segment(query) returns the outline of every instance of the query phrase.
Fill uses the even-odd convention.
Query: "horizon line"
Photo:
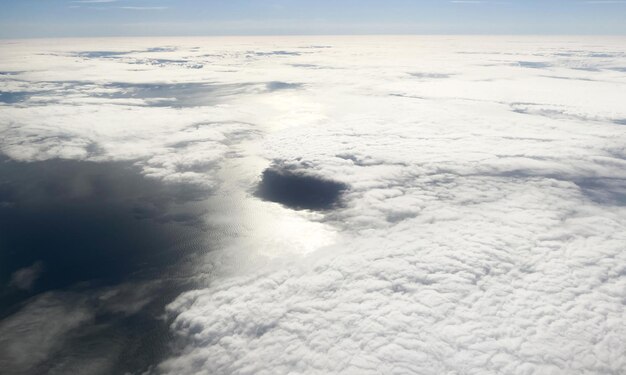
[[[133,38],[209,38],[232,37],[236,38],[245,37],[313,37],[317,36],[324,37],[350,37],[381,36],[394,37],[420,36],[424,37],[429,36],[435,37],[438,36],[473,37],[471,36],[496,37],[626,37],[626,33],[620,34],[608,34],[600,33],[596,34],[588,33],[583,34],[567,33],[538,33],[536,34],[530,33],[429,33],[331,33],[327,34],[321,33],[313,34],[211,34],[169,35],[165,34],[159,35],[90,35],[42,36],[32,36],[10,37],[0,36],[0,40],[40,40],[63,39],[86,39],[90,38],[94,39]]]

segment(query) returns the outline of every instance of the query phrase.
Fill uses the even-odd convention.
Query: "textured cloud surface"
[[[131,160],[153,178],[190,184],[206,190],[225,206],[222,219],[242,234],[224,252],[238,255],[218,260],[231,271],[202,288],[182,294],[166,308],[180,347],[152,371],[165,374],[505,374],[620,374],[626,371],[626,125],[626,74],[626,42],[622,39],[406,37],[326,37],[322,38],[143,39],[120,41],[79,42],[45,46],[35,41],[2,45],[0,116],[2,151],[12,158],[29,161],[59,157],[86,160]],[[269,165],[346,185],[340,206],[322,213],[298,212],[255,198],[253,184]],[[210,267],[211,258],[197,267]]]

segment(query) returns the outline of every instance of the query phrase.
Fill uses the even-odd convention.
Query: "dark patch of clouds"
[[[542,75],[542,77],[549,78],[559,79],[568,80],[586,81],[593,82],[597,82],[598,80],[588,78],[578,77],[558,76]]]
[[[297,89],[302,87],[302,84],[298,83],[292,83],[277,81],[271,81],[273,82],[268,82],[266,85],[267,90],[271,92],[274,91],[284,90],[289,89]]]
[[[212,105],[219,102],[228,96],[254,92],[255,88],[259,91],[264,91],[265,87],[252,83],[228,84],[193,82],[187,83],[138,83],[116,82],[101,84],[88,81],[59,81],[55,82],[41,82],[49,88],[38,91],[0,92],[0,103],[15,104],[26,102],[30,105],[46,104],[52,102],[62,102],[67,94],[82,95],[86,97],[116,99],[142,99],[147,100],[146,106],[168,107],[190,107]],[[98,88],[109,89],[105,92],[97,92]]]
[[[171,344],[167,321],[159,318],[166,304],[193,284],[191,260],[214,248],[207,235],[208,228],[203,219],[208,209],[202,202],[208,192],[182,184],[166,183],[142,176],[139,169],[128,162],[108,162],[98,163],[56,159],[37,162],[20,162],[1,157],[0,162],[0,325],[0,362],[3,374],[64,373],[97,374],[140,373],[165,356]]]
[[[599,72],[600,70],[599,68],[595,67],[591,67],[587,66],[589,67],[571,67],[571,69],[575,70],[591,72]]]
[[[596,58],[608,58],[619,57],[619,54],[607,53],[591,53],[587,56],[589,57]]]
[[[274,50],[276,51],[250,51],[249,50],[248,55],[261,56],[299,56],[303,53],[295,51],[278,50]]]
[[[439,73],[426,73],[417,72],[413,73],[407,73],[410,75],[417,78],[426,79],[441,79],[448,78],[452,75],[451,74]]]
[[[239,95],[253,90],[255,85],[251,83],[229,84],[223,84],[201,83],[194,82],[190,83],[144,83],[140,84],[119,82],[104,85],[105,88],[112,88],[117,90],[111,93],[94,94],[95,97],[120,98],[153,99],[149,106],[193,107],[198,106],[212,105],[218,103],[223,97]]]
[[[309,64],[303,63],[299,64],[298,63],[294,64],[289,64],[290,66],[304,68],[318,68],[321,66],[314,64]]]
[[[92,82],[73,83],[71,87],[64,87],[59,89],[58,94],[62,94],[68,90],[82,92],[89,97],[117,99],[141,99],[146,100],[148,106],[165,107],[192,107],[213,105],[222,101],[229,97],[234,97],[244,94],[251,94],[298,88],[302,84],[274,81],[266,83],[235,83],[231,84],[194,82],[184,83],[138,83],[116,82],[105,84],[98,86]],[[91,92],[95,87],[102,87],[106,89],[114,89],[109,92]]]
[[[178,50],[176,47],[153,47],[145,50],[145,52],[174,52]]]
[[[545,108],[537,107],[539,108],[525,107],[515,107],[514,105],[512,111],[518,113],[522,114],[537,115],[551,118],[556,119],[561,118],[565,118],[569,117],[564,114],[564,111],[555,109]]]
[[[87,151],[88,157],[94,157],[99,156],[105,154],[105,150],[97,143],[93,141],[89,142],[85,148],[86,153]]]
[[[257,94],[275,91],[300,88],[303,84],[277,81],[263,82],[226,83],[202,82],[166,83],[153,82],[145,83],[116,82],[102,83],[90,81],[73,81],[45,81],[28,84],[34,87],[28,91],[0,91],[0,103],[16,105],[25,102],[29,105],[44,105],[56,102],[63,102],[67,100],[67,95],[71,94],[71,101],[76,100],[81,97],[88,98],[125,99],[136,99],[145,100],[145,103],[132,102],[132,105],[139,105],[161,107],[186,107],[209,106],[222,102],[228,98],[246,94]],[[166,60],[158,60],[156,63],[174,61],[178,62],[183,60]],[[118,104],[129,105],[123,101]],[[97,89],[106,89],[101,92]]]
[[[626,179],[621,178],[598,176],[591,177],[577,176],[571,176],[553,173],[547,173],[530,169],[516,169],[495,173],[487,173],[482,176],[486,176],[513,179],[535,179],[539,178],[546,179],[550,179],[575,184],[587,198],[596,203],[606,206],[626,206]],[[534,157],[529,159],[544,161],[549,161],[549,158],[541,157]]]
[[[540,104],[526,103],[511,103],[511,110],[516,113],[546,117],[552,119],[558,120],[559,119],[564,119],[582,121],[597,121],[600,119],[587,117],[587,116],[570,112],[566,109],[552,107]]]
[[[91,59],[100,58],[116,58],[120,56],[130,54],[136,51],[86,51],[82,52],[78,52],[74,54],[79,57]]]
[[[91,51],[73,52],[72,55],[82,58],[89,59],[107,59],[118,60],[127,64],[146,65],[162,67],[173,66],[183,67],[191,69],[199,69],[204,67],[204,64],[197,62],[191,61],[187,59],[181,58],[174,59],[170,58],[146,57],[145,54],[153,53],[154,54],[173,52],[177,50],[175,47],[154,47],[143,50],[117,51]]]
[[[515,64],[521,67],[527,68],[542,69],[551,67],[551,64],[545,62],[525,61],[519,61]]]
[[[605,205],[626,206],[626,179],[612,178],[592,177],[594,178],[585,178],[573,180],[574,182],[588,198],[597,203]]]
[[[326,49],[333,48],[332,46],[328,45],[312,45],[308,46],[303,46],[298,48],[316,49]]]
[[[297,68],[316,69],[320,70],[325,69],[323,70],[336,69],[344,69],[344,68],[336,66],[331,66],[321,65],[306,63],[292,63],[287,65]]]
[[[144,61],[140,60],[139,60],[133,63],[138,64],[142,64],[147,62],[148,63],[152,65],[175,65],[184,64],[188,62],[188,60],[180,59],[148,59]]]
[[[204,64],[191,62],[189,60],[177,59],[163,59],[148,58],[144,59],[135,59],[126,62],[130,64],[143,65],[148,65],[161,67],[174,66],[182,67],[190,69],[200,69],[204,67]]]
[[[343,183],[285,169],[269,168],[264,171],[260,182],[256,191],[256,195],[262,199],[283,204],[288,207],[296,209],[327,210],[336,207],[339,203],[342,194],[348,187]]]
[[[404,94],[402,93],[390,93],[389,96],[400,97],[414,99],[427,100],[427,98],[425,97],[413,95]]]
[[[374,166],[378,165],[389,164],[389,163],[383,161],[372,157],[368,155],[359,155],[347,153],[341,153],[341,154],[334,155],[338,158],[351,161],[354,165],[363,167]],[[393,165],[405,165],[400,163],[396,163]]]
[[[486,52],[468,51],[458,51],[457,54],[470,55],[499,55],[502,53],[494,52]]]
[[[173,225],[182,221],[197,224],[206,210],[196,203],[208,194],[183,185],[165,184],[157,180],[144,177],[130,163],[92,163],[58,159],[28,163],[4,160],[0,164],[0,201],[5,203],[0,208],[0,226],[3,236],[0,246],[0,285],[10,284],[10,276],[40,261],[46,266],[30,293],[1,293],[2,306],[7,306],[35,293],[68,286],[78,282],[97,279],[103,282],[117,282],[145,267],[159,267],[176,261],[182,255],[173,250],[179,233],[203,231],[202,227]],[[144,207],[152,208],[148,213]]]
[[[23,102],[29,99],[33,95],[37,93],[33,92],[23,91],[18,91],[8,92],[0,92],[0,103],[10,104],[14,104]]]
[[[118,57],[135,53],[153,53],[170,52],[174,52],[178,49],[174,47],[152,47],[142,50],[113,51],[87,51],[73,52],[73,55],[84,58],[89,58],[93,59],[104,58],[104,59],[111,58],[118,58]]]
[[[233,84],[211,83],[200,83],[196,82],[188,83],[150,83],[138,84],[121,82],[104,85],[104,87],[118,89],[114,92],[92,95],[97,97],[151,99],[150,106],[190,107],[212,105],[224,100],[226,97],[244,94],[250,94],[275,91],[287,89],[295,89],[301,87],[301,84],[276,81],[264,83],[239,83]]]

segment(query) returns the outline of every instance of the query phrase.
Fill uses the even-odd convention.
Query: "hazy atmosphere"
[[[346,0],[259,0],[18,0],[0,0],[0,37],[143,36],[253,35],[295,35],[374,34],[552,34],[626,34],[626,1],[618,0]]]
[[[128,0],[36,1],[0,2],[0,197],[0,373],[10,375],[45,374],[614,374],[626,372],[626,38],[624,1],[326,1],[224,2]]]

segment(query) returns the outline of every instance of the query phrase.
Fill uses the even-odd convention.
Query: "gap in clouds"
[[[121,82],[99,83],[87,81],[55,81],[53,82],[39,82],[35,84],[29,84],[31,91],[0,91],[0,103],[8,104],[37,105],[45,105],[56,103],[75,102],[86,99],[93,99],[112,100],[112,104],[126,105],[130,104],[154,107],[197,107],[217,104],[236,96],[269,93],[284,90],[293,90],[300,89],[303,85],[299,83],[276,81],[263,82],[233,83],[198,82],[170,83],[137,83]]]
[[[335,207],[339,204],[342,193],[347,190],[348,186],[340,182],[292,171],[286,169],[268,168],[263,172],[261,181],[257,188],[256,195],[262,199],[283,204],[288,207],[296,209],[327,210]]]
[[[19,162],[3,157],[0,161],[0,324],[0,364],[5,374],[58,373],[90,374],[142,372],[166,356],[172,343],[167,322],[161,318],[163,307],[182,292],[195,286],[195,260],[218,247],[229,235],[204,219],[211,209],[205,200],[211,192],[180,183],[168,183],[142,176],[139,169],[130,162],[90,162],[58,159],[30,162]]]

